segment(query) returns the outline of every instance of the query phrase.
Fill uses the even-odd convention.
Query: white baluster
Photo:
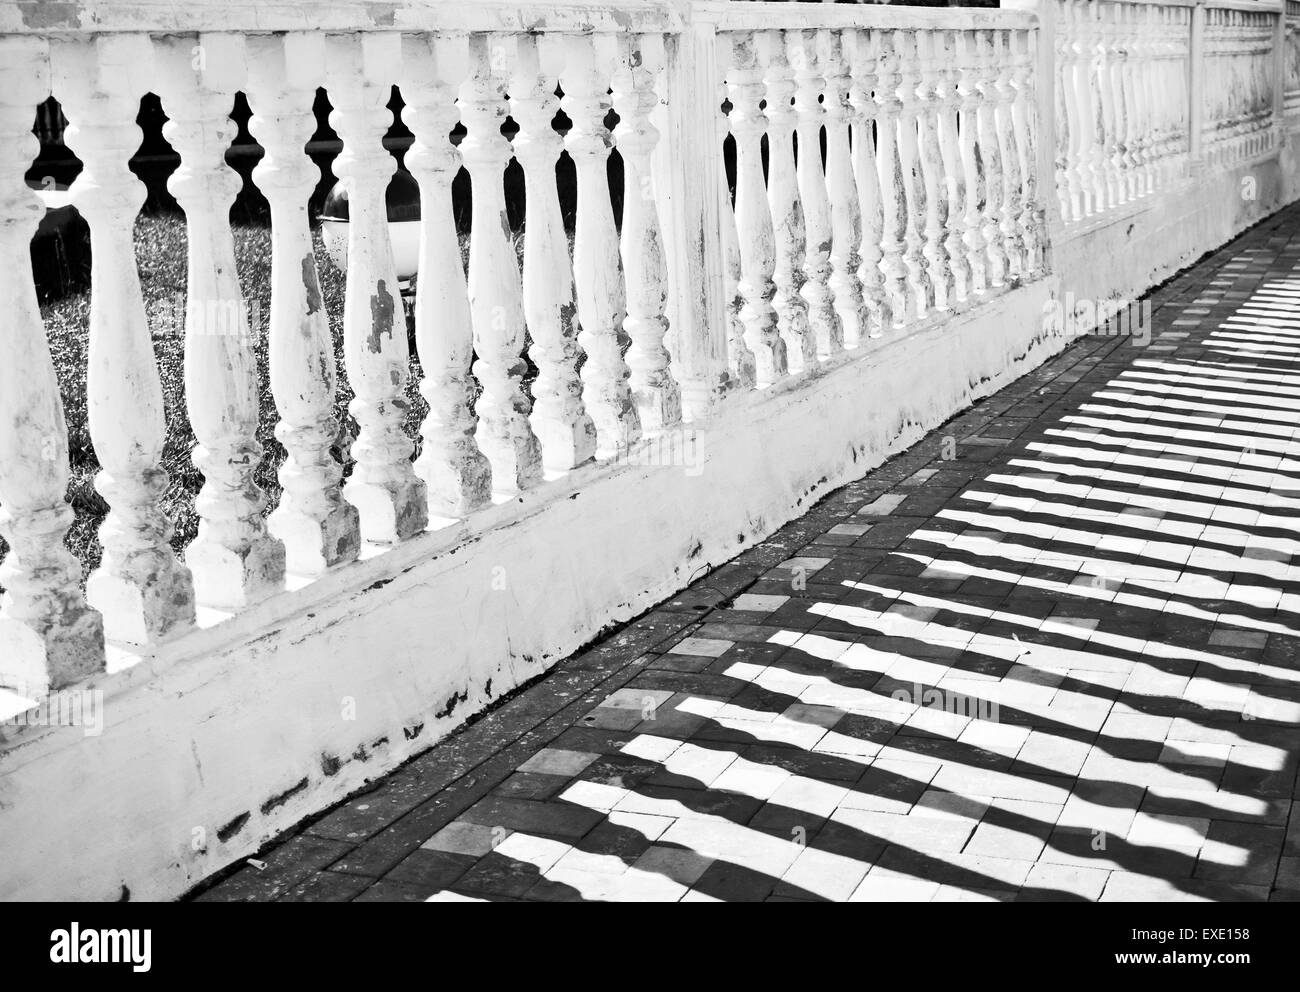
[[[270,383],[280,417],[275,436],[285,446],[286,458],[278,473],[282,489],[280,504],[267,520],[270,532],[284,543],[288,571],[309,576],[357,558],[360,547],[358,510],[343,500],[340,484],[343,469],[330,450],[340,431],[332,409],[337,385],[333,341],[321,294],[306,207],[320,173],[303,149],[317,127],[313,105],[325,51],[323,35],[295,33],[250,39],[249,102],[254,114],[248,127],[267,153],[254,169],[254,178],[270,205],[272,224],[272,288],[269,340]]]
[[[629,385],[630,371],[623,356],[618,317],[625,309],[617,232],[612,211],[607,166],[613,141],[604,121],[610,109],[608,90],[616,54],[613,37],[606,35],[568,37],[565,41],[566,67],[560,80],[564,94],[561,106],[573,123],[564,144],[575,164],[577,179],[577,208],[573,257],[578,315],[581,328],[579,342],[587,357],[581,372],[584,405],[596,424],[599,456],[606,457],[625,449],[641,435],[640,419]]]
[[[564,141],[551,125],[556,112],[556,63],[561,55],[554,36],[521,35],[518,39],[515,73],[509,85],[511,112],[520,129],[513,142],[514,153],[524,171],[526,210],[522,284],[524,317],[532,341],[530,355],[539,373],[533,385],[532,427],[541,447],[544,467],[552,471],[567,471],[592,459],[596,451],[596,427],[582,403],[582,384],[576,369],[579,356],[574,278],[561,214],[555,169]]]
[[[741,318],[745,300],[739,289],[741,274],[741,256],[734,209],[725,163],[725,141],[731,132],[729,116],[720,110],[725,99],[726,85],[724,80],[720,85],[720,100],[718,118],[718,154],[722,161],[718,169],[719,183],[721,242],[723,251],[724,297],[728,326],[727,348],[729,372],[737,388],[744,390],[754,388],[756,384],[756,359],[744,339],[744,324]]]
[[[983,175],[984,207],[982,217],[982,229],[988,261],[988,283],[994,287],[1002,286],[1006,281],[1008,260],[999,223],[1002,209],[1003,187],[1001,152],[996,119],[997,94],[995,84],[999,68],[994,64],[990,31],[975,31],[979,100],[977,111],[978,142]]]
[[[185,340],[185,387],[187,408],[198,445],[192,459],[206,479],[194,506],[200,519],[198,535],[185,552],[199,605],[228,609],[240,608],[282,587],[285,564],[284,545],[268,533],[262,513],[267,499],[253,478],[263,453],[256,436],[259,422],[259,379],[246,305],[237,276],[229,212],[240,184],[237,174],[225,164],[225,152],[236,131],[229,116],[236,90],[245,83],[245,51],[241,35],[205,34],[196,36],[169,36],[155,42],[164,112],[169,116],[163,134],[180,155],[181,164],[167,184],[186,214],[189,254]]]
[[[857,347],[868,331],[869,317],[863,301],[862,287],[858,274],[860,264],[861,212],[854,180],[849,135],[849,119],[852,109],[848,102],[850,79],[839,32],[823,31],[818,33],[819,59],[824,68],[825,87],[823,104],[826,134],[826,158],[825,175],[833,235],[830,258],[832,270],[830,285],[834,295],[834,307],[839,318],[844,346]]]
[[[1205,97],[1203,111],[1204,129],[1203,142],[1205,167],[1212,168],[1217,164],[1221,150],[1220,145],[1223,135],[1223,120],[1227,98],[1225,73],[1219,53],[1224,43],[1223,11],[1208,8],[1204,13],[1205,19],[1202,66],[1204,77],[1202,86]],[[1157,71],[1155,67],[1156,59],[1154,53],[1151,58],[1153,75]],[[1158,175],[1160,170],[1159,163],[1153,163],[1153,171]],[[1150,157],[1156,158],[1154,146]]]
[[[988,266],[980,214],[983,197],[983,184],[976,157],[977,118],[980,99],[977,86],[978,72],[974,48],[974,32],[962,31],[956,34],[956,48],[960,69],[958,88],[960,98],[958,131],[965,193],[962,240],[971,274],[971,293],[982,294],[988,289]]]
[[[1155,188],[1153,135],[1155,126],[1154,108],[1157,101],[1153,91],[1151,37],[1152,10],[1144,5],[1131,12],[1133,20],[1133,53],[1135,81],[1134,103],[1137,119],[1134,143],[1137,166],[1137,196],[1149,195]]]
[[[408,404],[409,351],[404,306],[400,293],[387,222],[386,187],[397,166],[382,142],[393,117],[387,107],[393,82],[400,70],[400,36],[393,34],[362,34],[327,38],[328,90],[333,109],[329,120],[344,144],[332,168],[348,189],[349,210],[346,296],[344,312],[344,355],[349,381],[356,395],[349,408],[360,429],[351,451],[356,462],[343,496],[358,509],[363,539],[390,545],[424,531],[428,524],[426,486],[415,474],[410,458],[415,446],[402,429]]]
[[[0,295],[6,301],[5,354],[0,364],[0,530],[10,548],[0,571],[0,685],[34,698],[105,668],[101,615],[87,607],[80,588],[80,567],[63,542],[74,515],[65,498],[69,474],[67,435],[58,385],[31,276],[30,242],[42,214],[41,200],[26,185],[24,173],[40,149],[31,128],[36,106],[50,94],[46,44],[35,37],[0,37],[0,263]]]
[[[1170,8],[1167,12],[1166,43],[1166,69],[1170,82],[1166,104],[1170,111],[1169,140],[1169,183],[1181,181],[1187,175],[1188,155],[1187,109],[1189,102],[1187,64],[1187,52],[1190,33],[1190,8]],[[1244,87],[1237,85],[1228,85],[1227,92],[1240,92]],[[1234,11],[1235,16],[1246,17],[1248,12]]]
[[[1051,37],[1044,40],[1054,47],[1053,64],[1055,69],[1053,114],[1055,139],[1053,151],[1053,187],[1058,200],[1058,210],[1062,223],[1067,224],[1074,220],[1069,180],[1072,161],[1071,146],[1074,125],[1071,119],[1073,74],[1069,66],[1069,0],[1057,0],[1056,22]]]
[[[859,277],[865,306],[869,315],[868,336],[877,337],[893,323],[879,265],[881,257],[881,197],[877,167],[874,128],[876,105],[873,95],[876,85],[876,40],[865,29],[845,32],[844,44],[851,74],[849,101],[852,108],[852,163],[861,211],[861,233]]]
[[[1091,213],[1087,194],[1086,171],[1087,148],[1090,137],[1082,108],[1087,105],[1089,90],[1088,68],[1082,52],[1080,41],[1084,5],[1073,0],[1065,0],[1060,25],[1061,46],[1058,53],[1061,62],[1063,82],[1062,92],[1065,103],[1068,132],[1067,180],[1070,206],[1069,218],[1078,221]]]
[[[420,185],[421,219],[417,293],[414,312],[416,345],[423,374],[420,389],[430,408],[421,429],[422,449],[414,468],[426,485],[430,512],[447,517],[461,517],[491,502],[491,466],[478,447],[475,436],[477,418],[471,408],[476,388],[471,373],[473,342],[467,290],[452,202],[452,182],[461,164],[448,135],[460,118],[454,95],[468,71],[468,48],[464,35],[406,35],[403,40],[403,117],[415,140],[405,155],[405,163]]]
[[[1104,140],[1103,103],[1101,87],[1102,67],[1102,49],[1100,43],[1099,15],[1102,4],[1087,2],[1081,19],[1079,41],[1087,83],[1081,101],[1086,142],[1086,152],[1084,164],[1084,181],[1092,213],[1099,213],[1107,208]],[[997,71],[990,62],[991,71]]]
[[[938,39],[937,32],[925,30],[915,33],[920,71],[918,126],[920,159],[924,186],[925,216],[923,253],[935,308],[943,312],[952,308],[953,276],[944,239],[948,208],[948,199],[943,177],[944,165],[939,145],[938,128],[941,104],[939,64],[934,47]]]
[[[933,301],[933,289],[924,262],[925,203],[918,144],[918,116],[920,108],[917,92],[920,77],[914,32],[908,31],[894,31],[894,42],[901,73],[899,88],[901,107],[898,123],[898,148],[905,208],[904,213],[905,227],[903,260],[907,270],[911,314],[921,319]]]
[[[830,204],[823,166],[821,136],[826,114],[820,101],[825,85],[815,31],[786,31],[787,55],[796,75],[795,111],[798,148],[797,177],[805,228],[804,283],[800,291],[807,303],[809,323],[821,358],[829,357],[842,350],[844,337],[831,286],[833,233]]]
[[[661,432],[682,422],[681,390],[673,375],[664,341],[668,326],[665,310],[668,294],[666,265],[650,158],[660,137],[649,116],[658,103],[654,82],[665,66],[662,35],[628,35],[621,39],[619,67],[613,78],[613,106],[620,119],[615,139],[624,163],[624,195],[621,252],[627,299],[624,329],[632,341],[626,359],[631,371],[630,384],[644,430]]]
[[[879,76],[875,96],[877,107],[877,157],[878,183],[881,194],[882,223],[880,268],[884,279],[884,287],[895,327],[912,321],[915,311],[908,308],[906,281],[907,267],[903,259],[903,238],[905,227],[903,212],[903,182],[897,145],[899,122],[902,103],[899,97],[899,56],[895,50],[894,32],[878,31],[872,33],[879,43]]]
[[[1124,123],[1123,152],[1122,168],[1124,177],[1125,199],[1131,200],[1141,195],[1139,150],[1142,134],[1140,122],[1142,110],[1139,104],[1138,85],[1139,68],[1136,47],[1136,11],[1132,6],[1120,4],[1117,10],[1119,25],[1121,52],[1121,63],[1120,68]]]
[[[992,62],[996,75],[993,86],[993,95],[996,102],[994,110],[1002,184],[998,222],[1002,246],[1007,259],[1008,277],[1019,279],[1025,274],[1024,245],[1019,224],[1021,180],[1020,164],[1012,113],[1015,91],[1013,86],[1014,68],[1006,31],[998,30],[989,32],[992,43]]]
[[[958,121],[962,99],[958,89],[960,72],[958,67],[955,34],[945,31],[934,34],[932,41],[939,64],[939,103],[937,128],[944,184],[946,213],[944,242],[953,283],[953,305],[959,309],[968,302],[971,294],[971,268],[963,238],[964,226],[963,208],[966,201],[965,176],[961,154]]]
[[[761,155],[761,140],[765,131],[765,120],[760,105],[764,94],[763,77],[753,33],[743,33],[734,38],[731,65],[726,74],[732,106],[731,120],[737,148],[737,180],[736,211],[742,270],[739,288],[745,300],[741,315],[746,331],[744,340],[755,356],[757,385],[762,388],[787,374],[786,345],[777,333],[775,310],[771,302],[775,289],[771,278],[776,260],[771,216],[767,202]]]
[[[1037,174],[1037,145],[1039,134],[1033,75],[1037,33],[1025,30],[1013,32],[1013,83],[1015,91],[1012,107],[1012,118],[1021,179],[1020,212],[1017,219],[1024,248],[1025,273],[1029,276],[1041,273],[1043,266],[1043,252],[1047,238],[1044,207],[1039,198],[1039,178]]]
[[[1150,105],[1150,126],[1147,146],[1151,189],[1154,193],[1164,187],[1164,108],[1160,105],[1168,97],[1164,91],[1163,68],[1160,50],[1161,17],[1159,9],[1149,8],[1145,27],[1147,50],[1147,80]]]
[[[1105,98],[1106,140],[1106,157],[1108,197],[1112,205],[1123,204],[1127,199],[1126,179],[1123,170],[1125,130],[1123,84],[1123,55],[1120,37],[1119,4],[1102,10],[1103,83]]]
[[[528,422],[529,402],[522,389],[524,324],[520,275],[506,211],[503,174],[511,156],[510,146],[500,130],[506,116],[502,74],[514,59],[514,36],[475,34],[470,37],[471,74],[460,91],[461,115],[469,133],[459,147],[472,181],[472,227],[468,287],[477,359],[473,371],[484,387],[476,408],[480,418],[478,445],[491,463],[494,491],[510,496],[541,481],[541,447]]]
[[[72,200],[91,228],[91,304],[87,382],[89,427],[100,468],[95,484],[111,508],[99,532],[104,551],[102,562],[87,581],[87,601],[103,614],[105,633],[111,639],[137,643],[151,642],[192,624],[196,612],[190,571],[178,562],[168,541],[173,530],[159,503],[169,481],[161,462],[165,437],[164,400],[137,270],[133,238],[133,224],[147,193],[127,164],[142,140],[136,121],[141,96],[149,90],[152,52],[146,36],[124,34],[56,41],[52,54],[56,91],[69,124],[64,140],[81,158],[84,167],[71,188]]]
[[[766,66],[766,116],[768,120],[768,202],[773,221],[776,254],[773,281],[776,287],[773,304],[777,312],[778,329],[785,344],[790,373],[796,374],[817,366],[817,344],[809,323],[807,304],[801,293],[806,277],[803,268],[806,245],[804,221],[797,182],[794,143],[795,115],[792,104],[795,86],[781,31],[763,32],[761,39]]]

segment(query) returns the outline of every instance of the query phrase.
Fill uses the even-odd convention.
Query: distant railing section
[[[1229,0],[1208,3],[1177,0],[1157,4],[1146,0],[1052,0],[1056,59],[1056,175],[1059,216],[1067,227],[1186,181],[1195,169],[1223,167],[1273,151],[1279,142],[1275,81],[1285,64],[1296,62],[1293,33],[1288,29],[1285,53],[1279,49],[1282,9],[1278,3]]]
[[[1278,68],[1274,56],[1274,38],[1280,15],[1277,11],[1234,9],[1207,7],[1204,13],[1204,111],[1201,154],[1205,164],[1223,165],[1251,158],[1271,149],[1277,136],[1273,127],[1275,81]]]

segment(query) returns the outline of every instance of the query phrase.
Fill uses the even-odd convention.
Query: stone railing
[[[1198,99],[1191,134],[1191,158],[1196,167],[1213,167],[1249,161],[1274,151],[1281,139],[1280,120],[1276,117],[1275,96],[1281,67],[1274,55],[1277,32],[1285,27],[1285,18],[1277,11],[1261,10],[1253,3],[1255,9],[1218,7],[1202,8],[1204,23],[1195,39],[1202,47],[1193,64],[1204,64],[1203,78],[1193,90]]]
[[[790,29],[773,29],[760,7],[698,4],[693,12],[714,22],[717,107],[665,73],[665,43],[681,22],[674,8],[648,2],[630,7],[631,21],[561,10],[532,32],[542,14],[432,5],[405,10],[408,26],[340,34],[292,29],[305,5],[271,6],[248,33],[206,30],[228,24],[202,4],[164,32],[135,30],[149,5],[105,5],[116,19],[92,32],[47,30],[4,37],[7,248],[18,352],[0,401],[6,425],[0,480],[9,546],[0,684],[43,692],[105,669],[107,644],[152,646],[229,615],[357,558],[363,545],[385,548],[628,448],[707,413],[720,396],[808,374],[879,337],[972,305],[1042,272],[1043,225],[1036,199],[1031,17],[1018,12],[925,14],[781,8]],[[32,154],[31,109],[53,91],[70,123],[65,141],[85,165],[70,194],[91,227],[93,259],[88,380],[90,431],[102,470],[96,484],[111,508],[101,531],[105,554],[81,595],[77,564],[64,546],[66,450],[55,379],[23,254],[39,210],[21,176]],[[178,561],[160,500],[168,480],[159,463],[165,429],[161,389],[130,238],[144,186],[127,168],[141,96],[158,92],[181,163],[168,187],[186,213],[190,248],[185,364],[186,402],[202,476],[198,535]],[[313,131],[312,98],[325,85],[344,150],[333,169],[352,189],[343,359],[355,396],[355,468],[346,482],[330,448],[335,440],[333,355],[312,252],[306,203],[317,173],[302,149]],[[267,151],[253,177],[270,204],[273,236],[269,383],[259,383],[227,217],[238,184],[222,158],[233,134],[227,112],[238,90],[248,95],[252,133]],[[383,198],[396,163],[382,145],[390,86],[400,85],[416,142],[407,158],[424,202],[414,333],[429,407],[418,460],[401,426],[409,353]],[[270,388],[288,457],[279,474],[284,494],[271,514],[256,483],[258,391]],[[502,173],[513,156],[528,177],[522,273],[503,216]],[[449,183],[462,163],[473,181],[473,219],[467,275],[461,272]],[[576,162],[579,203],[570,265],[554,170],[564,150]],[[615,225],[605,160],[618,147],[627,195],[620,230]],[[685,251],[676,230],[720,215],[722,234]],[[723,187],[722,136],[736,141],[735,211]],[[716,202],[699,203],[690,164],[716,175]],[[680,133],[673,90],[691,99],[699,134]],[[524,335],[539,375],[525,396]],[[732,320],[708,319],[726,284]],[[825,164],[794,149],[815,146],[826,132]],[[564,138],[551,127],[558,109],[574,122]],[[714,154],[701,156],[697,134],[717,135]],[[499,132],[507,114],[520,125],[512,141]],[[766,134],[772,170],[765,184],[761,142]],[[447,135],[459,121],[468,133],[456,148]],[[612,133],[603,124],[612,105],[620,120]]]
[[[1243,212],[1202,224],[1185,203],[1188,238],[1161,251],[1148,276],[1090,269],[1096,251],[1131,269],[1136,239],[1121,252],[1082,222],[1097,215],[1152,210],[1202,175],[1226,183],[1281,144],[1280,14],[1269,4],[1049,3],[1039,11],[796,4],[608,0],[580,5],[326,0],[249,3],[92,2],[57,6],[0,0],[0,287],[9,307],[0,372],[0,530],[10,547],[0,575],[0,717],[29,712],[66,690],[103,693],[112,726],[93,743],[71,743],[54,720],[29,720],[0,743],[0,894],[170,895],[422,748],[607,625],[645,609],[768,534],[818,497],[1046,358],[1066,342],[1042,318],[1078,265],[1096,296],[1130,290],[1279,205],[1282,185]],[[101,564],[85,580],[68,549],[68,451],[58,384],[27,253],[42,208],[26,183],[35,108],[53,94],[70,123],[64,140],[84,165],[70,195],[92,231],[87,405],[106,516]],[[135,115],[145,92],[160,96],[180,165],[169,184],[189,228],[184,397],[201,475],[198,536],[178,556],[164,507],[164,398],[131,237],[144,189],[126,165],[140,138]],[[349,476],[335,454],[335,359],[306,208],[318,175],[306,154],[317,87],[328,90],[350,205],[342,354],[357,428]],[[269,376],[260,379],[227,216],[238,184],[224,160],[238,91],[254,110],[250,131],[266,151],[252,178],[271,205]],[[410,316],[427,413],[417,457],[402,424],[412,363],[384,203],[396,162],[384,146],[391,86],[400,87],[421,203],[419,281]],[[286,455],[274,510],[257,484],[259,397],[269,389]],[[521,263],[506,218],[503,172],[513,157],[527,182]],[[462,267],[450,183],[463,165],[473,188],[468,267]],[[562,153],[576,168],[577,219],[566,232],[555,177]],[[618,149],[624,189],[611,190],[607,161]],[[1169,239],[1167,216],[1147,228]]]

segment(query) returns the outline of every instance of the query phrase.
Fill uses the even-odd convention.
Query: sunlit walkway
[[[1152,296],[1149,326],[1134,313],[1127,336],[1092,336],[871,474],[624,631],[567,662],[523,694],[204,892],[202,899],[751,900],[1300,899],[1300,821],[1295,800],[1300,711],[1300,239],[1300,211],[1289,209]]]

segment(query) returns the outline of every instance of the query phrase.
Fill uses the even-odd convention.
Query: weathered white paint
[[[793,70],[787,56],[783,33],[773,31],[764,33],[761,39],[767,48],[766,107],[768,146],[768,171],[767,194],[775,242],[774,292],[773,305],[777,315],[777,329],[785,345],[788,368],[796,375],[817,365],[817,346],[809,320],[809,304],[802,294],[808,278],[804,270],[809,258],[805,209],[815,210],[818,206],[798,186],[794,146],[796,118],[793,102],[796,89]],[[811,157],[805,156],[804,165],[806,172],[811,163]],[[820,159],[818,155],[815,166],[820,175]]]
[[[618,67],[612,78],[612,104],[620,119],[615,138],[624,163],[624,196],[620,250],[626,290],[626,302],[623,329],[631,344],[625,357],[630,372],[629,385],[643,431],[652,434],[678,426],[683,416],[680,387],[671,368],[671,357],[664,344],[668,323],[665,313],[668,291],[666,266],[651,159],[661,134],[649,118],[658,101],[654,83],[664,67],[663,37],[658,34],[624,36],[620,39]]]
[[[384,544],[397,543],[423,530],[428,519],[425,483],[416,476],[410,458],[415,447],[403,430],[409,362],[405,316],[389,234],[385,191],[397,164],[381,143],[393,116],[386,106],[400,67],[401,36],[391,33],[328,36],[326,46],[327,81],[333,98],[330,120],[343,142],[343,150],[332,166],[349,192],[348,259],[344,314],[344,359],[355,397],[348,407],[359,427],[352,451],[356,465],[343,490],[345,499],[357,508],[364,540]]]
[[[185,402],[197,441],[192,460],[205,479],[194,506],[200,520],[198,535],[184,556],[193,576],[196,603],[218,609],[240,608],[281,586],[285,574],[284,545],[269,533],[262,513],[267,497],[253,479],[263,449],[257,438],[260,388],[247,307],[237,275],[229,212],[241,182],[225,161],[225,150],[237,130],[227,115],[237,90],[246,83],[245,38],[233,32],[161,38],[155,45],[161,101],[168,117],[163,134],[180,155],[181,164],[168,180],[168,188],[185,212],[189,252],[185,329]]]
[[[744,343],[755,358],[756,385],[762,389],[787,375],[786,345],[779,335],[774,305],[775,239],[771,212],[768,205],[761,146],[767,123],[761,107],[765,92],[758,32],[741,32],[732,36],[729,63],[726,72],[732,134],[736,144],[736,181],[735,210],[740,256],[739,292],[744,301],[739,316],[744,326]]]
[[[1298,120],[1288,120],[1275,79],[1285,80],[1284,52],[1276,49],[1281,4],[1214,3],[1205,7],[1182,2],[1027,0],[1016,5],[1049,9],[1056,45],[1039,47],[1032,83],[1022,67],[1023,85],[1042,89],[1044,79],[1054,82],[1068,113],[1056,119],[1058,201],[1050,238],[1052,268],[1060,275],[1062,291],[1089,307],[1111,298],[1131,299],[1300,195],[1293,158]]]
[[[470,72],[460,91],[461,117],[470,132],[459,148],[472,180],[472,230],[467,291],[471,310],[476,360],[472,370],[484,389],[478,401],[478,443],[491,465],[494,492],[507,496],[535,485],[542,479],[541,446],[528,421],[530,404],[522,389],[525,320],[520,273],[506,213],[503,174],[511,156],[511,147],[500,131],[508,112],[504,88],[506,76],[516,57],[516,37],[475,34],[470,37]]]
[[[312,109],[316,86],[311,67],[321,65],[325,54],[324,36],[316,32],[250,39],[248,98],[254,114],[248,127],[266,151],[253,176],[269,202],[272,216],[272,293],[269,335],[269,380],[281,418],[275,433],[288,454],[278,473],[283,495],[268,521],[268,530],[284,543],[288,571],[309,576],[358,557],[361,537],[357,508],[343,499],[340,483],[343,469],[331,451],[341,429],[332,409],[337,386],[333,345],[320,287],[307,214],[307,203],[320,172],[303,150],[317,126]]]
[[[588,357],[581,373],[583,402],[596,424],[598,454],[604,457],[625,449],[640,436],[641,424],[629,383],[630,372],[619,339],[619,316],[624,308],[624,291],[616,227],[608,189],[607,166],[614,140],[604,122],[610,108],[609,83],[617,56],[615,38],[604,34],[566,39],[566,66],[562,72],[563,108],[573,122],[564,143],[576,166],[578,203],[573,256],[577,311],[581,327],[579,343]]]
[[[699,140],[711,126],[720,130],[726,122],[717,111],[723,102],[705,97],[724,85],[719,69],[715,16],[688,0],[674,0],[681,28],[665,36],[665,70],[655,124],[661,136],[652,158],[656,193],[659,197],[670,292],[666,312],[669,323],[668,341],[682,389],[683,413],[688,420],[707,415],[730,387],[752,387],[752,365],[730,349],[740,324],[730,319],[730,301],[735,297],[730,260],[735,257],[735,228],[722,158],[722,144]],[[721,233],[721,247],[711,232]]]
[[[572,2],[517,2],[510,0],[421,0],[415,4],[392,0],[210,0],[78,0],[54,4],[44,0],[3,0],[0,4],[0,34],[47,36],[91,32],[147,31],[156,34],[185,33],[239,29],[260,34],[293,31],[351,32],[356,31],[512,31],[675,30],[681,22],[676,0],[592,0]]]
[[[820,149],[820,136],[825,114],[819,98],[824,83],[815,33],[807,32],[785,32],[787,58],[793,65],[796,82],[794,101],[797,137],[801,151],[797,161],[798,201],[803,217],[805,237],[801,252],[803,279],[800,291],[806,302],[813,341],[811,347],[805,346],[802,358],[810,367],[818,356],[831,356],[839,350],[843,342],[843,330],[835,305],[836,297],[830,286],[831,274],[832,223],[829,198]],[[797,252],[801,246],[792,242],[784,250]],[[817,149],[815,154],[803,153],[804,149]],[[797,255],[792,263],[800,263]]]
[[[48,47],[40,39],[2,38],[0,42],[0,225],[0,297],[8,302],[6,357],[0,366],[0,530],[10,547],[0,575],[5,591],[0,619],[0,685],[36,696],[101,670],[105,662],[102,616],[87,608],[78,583],[79,565],[62,543],[74,516],[64,497],[69,478],[67,436],[58,384],[46,341],[31,272],[29,246],[41,216],[41,202],[23,179],[40,146],[30,131],[30,108],[48,89]]]
[[[1258,160],[1181,183],[1172,189],[1142,198],[1128,209],[1118,210],[1080,232],[1060,231],[1053,236],[1053,267],[1060,275],[1062,292],[1095,304],[1110,299],[1138,300],[1147,289],[1160,283],[1213,248],[1300,196],[1295,183],[1295,166],[1285,166],[1276,152]],[[1244,188],[1254,189],[1255,198],[1242,197]]]
[[[473,439],[477,418],[471,408],[475,383],[469,374],[473,351],[471,319],[450,187],[461,161],[448,136],[459,118],[454,92],[468,67],[468,45],[463,35],[405,37],[403,56],[404,118],[416,138],[404,161],[420,185],[421,212],[419,278],[414,316],[417,351],[424,374],[420,389],[430,408],[422,428],[423,449],[414,466],[427,487],[431,514],[458,518],[488,504],[491,494],[491,467]]]
[[[557,109],[555,91],[559,67],[563,60],[562,39],[552,35],[519,37],[514,76],[508,86],[512,115],[520,129],[513,141],[514,154],[525,173],[526,229],[522,277],[523,313],[532,343],[529,354],[539,371],[533,386],[532,428],[540,444],[545,469],[565,472],[593,458],[596,451],[596,426],[582,404],[582,384],[575,365],[580,357],[573,271],[566,242],[554,170],[564,141],[550,125]]]
[[[839,321],[843,345],[849,348],[856,348],[866,335],[867,319],[859,274],[860,258],[861,218],[859,196],[852,168],[849,141],[849,118],[852,108],[848,105],[849,71],[843,48],[843,40],[855,32],[821,31],[818,36],[819,60],[823,66],[826,151],[825,183],[830,211],[832,238],[829,260],[832,272],[829,284],[834,296],[834,305]],[[935,177],[927,170],[927,183]]]

